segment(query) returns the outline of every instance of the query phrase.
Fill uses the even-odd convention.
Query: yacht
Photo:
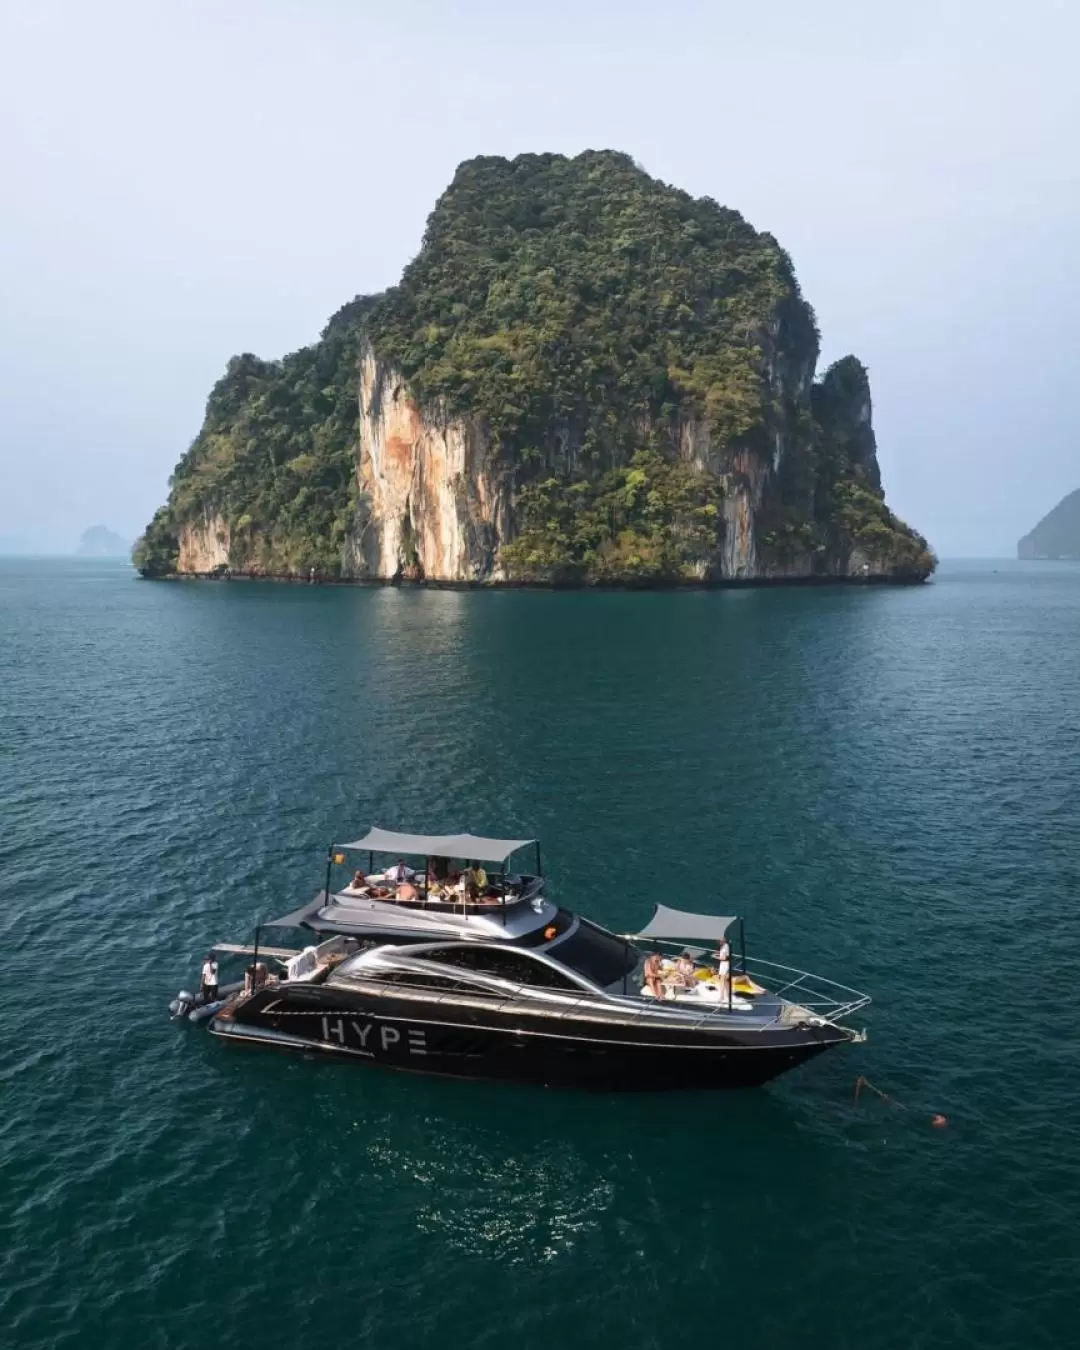
[[[325,884],[311,902],[267,925],[304,934],[304,946],[266,946],[261,927],[252,946],[220,943],[217,953],[245,958],[244,984],[225,985],[210,1003],[182,992],[172,1005],[175,1016],[204,1021],[212,1034],[228,1041],[311,1052],[433,1074],[609,1090],[696,1089],[757,1086],[834,1046],[862,1041],[866,1033],[847,1024],[871,999],[857,991],[806,972],[745,956],[745,928],[739,917],[696,914],[657,904],[651,921],[636,934],[618,935],[547,898],[537,842],[466,835],[423,836],[373,828],[364,838],[328,850]],[[366,856],[367,866],[335,889],[334,870]],[[533,870],[515,870],[511,861],[528,849],[535,861]],[[732,956],[730,933],[741,934],[741,951]],[[376,871],[377,854],[398,860]]]

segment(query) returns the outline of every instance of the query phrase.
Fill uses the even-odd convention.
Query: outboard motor
[[[175,999],[168,1005],[172,1020],[188,1018],[196,1003],[196,998],[191,992],[181,989]]]

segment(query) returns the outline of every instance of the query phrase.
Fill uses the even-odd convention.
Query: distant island
[[[1033,530],[1019,541],[1017,548],[1018,559],[1080,559],[1080,488],[1066,495],[1037,525]]]
[[[395,288],[351,301],[330,320],[318,343],[277,361],[236,355],[210,394],[203,427],[172,475],[170,496],[136,545],[134,560],[144,576],[217,575],[457,584],[654,585],[828,580],[920,582],[936,565],[925,540],[886,507],[878,466],[867,371],[848,355],[816,377],[819,333],[785,250],[734,211],[653,180],[624,153],[589,151],[572,158],[547,153],[463,162],[429,218],[421,250]]]
[[[102,525],[95,525],[85,530],[75,551],[76,556],[100,558],[107,557],[130,557],[132,544]]]

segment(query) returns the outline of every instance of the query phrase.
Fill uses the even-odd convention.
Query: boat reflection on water
[[[797,1234],[778,1234],[768,1220],[785,1195],[797,1195],[816,1222],[840,1221],[849,1200],[851,1159],[819,1125],[826,1105],[816,1093],[810,1104],[795,1094],[737,1094],[726,1099],[720,1115],[708,1096],[673,1099],[669,1096],[538,1093],[526,1087],[414,1079],[388,1074],[367,1075],[362,1093],[355,1090],[355,1076],[333,1072],[327,1063],[307,1062],[276,1111],[275,1128],[298,1138],[315,1134],[335,1140],[325,1186],[332,1193],[348,1188],[358,1240],[369,1225],[380,1224],[386,1246],[406,1245],[415,1234],[434,1236],[447,1262],[486,1254],[502,1264],[533,1266],[587,1253],[603,1271],[622,1271],[642,1250],[655,1250],[657,1223],[678,1215],[664,1239],[696,1271],[706,1255],[714,1267],[760,1260]],[[732,1157],[731,1144],[753,1137],[757,1144],[751,1156]]]
[[[547,899],[536,841],[457,835],[423,836],[372,829],[361,839],[329,849],[325,884],[314,900],[273,924],[314,933],[320,941],[299,949],[218,944],[219,953],[250,957],[242,987],[204,988],[202,1001],[183,994],[173,1003],[174,1016],[206,1021],[212,1034],[237,1043],[324,1053],[332,1057],[445,1076],[612,1090],[659,1090],[757,1086],[837,1045],[864,1039],[846,1020],[870,1002],[856,990],[786,966],[733,954],[727,934],[741,921],[734,917],[686,913],[658,903],[651,923],[634,936],[620,936]],[[368,871],[356,869],[345,886],[333,887],[333,870],[366,853]],[[512,871],[508,860],[525,849],[535,850],[535,871]],[[375,853],[401,855],[393,865],[374,871]],[[423,858],[416,870],[403,859]]]

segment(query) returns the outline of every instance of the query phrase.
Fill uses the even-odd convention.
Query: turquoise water
[[[1080,974],[1080,566],[954,563],[927,588],[653,594],[468,593],[139,582],[120,564],[0,561],[0,1342],[4,1347],[409,1346],[668,1347],[691,1336],[785,1347],[1047,1347],[1073,1343],[1080,1253],[1080,1054],[1074,998]],[[838,1051],[754,1093],[605,1097],[430,1079],[234,1048],[168,1020],[166,1005],[214,939],[238,937],[315,892],[328,839],[353,836],[372,821],[391,826],[540,835],[554,895],[623,930],[644,922],[656,894],[684,907],[746,914],[751,951],[828,974],[873,993],[867,1045]],[[860,1072],[904,1105],[851,1099]]]

